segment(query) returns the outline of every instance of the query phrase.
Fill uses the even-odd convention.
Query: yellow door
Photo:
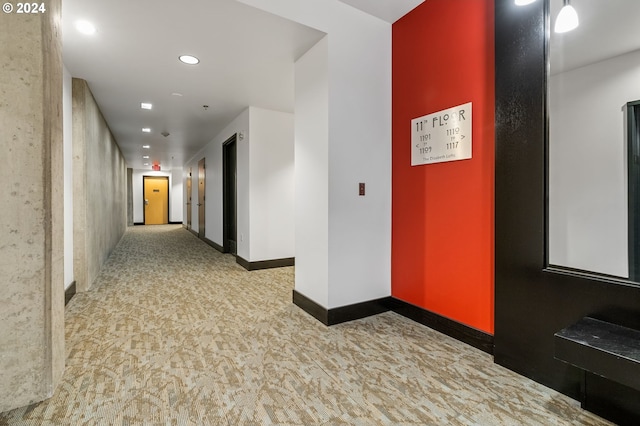
[[[168,224],[168,177],[144,177],[144,201],[145,213],[144,217],[145,221],[145,225]]]

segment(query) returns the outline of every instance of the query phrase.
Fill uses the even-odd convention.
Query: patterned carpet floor
[[[75,295],[66,309],[66,371],[53,397],[47,401],[0,414],[0,424],[19,425],[494,425],[599,425],[610,424],[580,408],[577,402],[494,364],[491,356],[391,312],[327,328],[291,303],[295,269],[285,268],[248,272],[235,263],[234,257],[216,252],[180,226],[131,227],[104,266],[91,291]]]

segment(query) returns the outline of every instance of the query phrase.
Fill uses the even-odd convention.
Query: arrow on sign
[[[461,140],[465,138],[465,136],[463,135],[461,135]]]

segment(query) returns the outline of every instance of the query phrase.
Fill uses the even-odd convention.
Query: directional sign
[[[416,118],[411,121],[411,165],[415,166],[468,159],[472,158],[472,102]]]

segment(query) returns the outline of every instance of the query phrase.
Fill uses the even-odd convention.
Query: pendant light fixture
[[[570,0],[563,0],[564,5],[557,17],[554,29],[555,33],[562,33],[570,31],[574,29],[579,26],[579,21],[578,16],[576,11],[570,4]]]

